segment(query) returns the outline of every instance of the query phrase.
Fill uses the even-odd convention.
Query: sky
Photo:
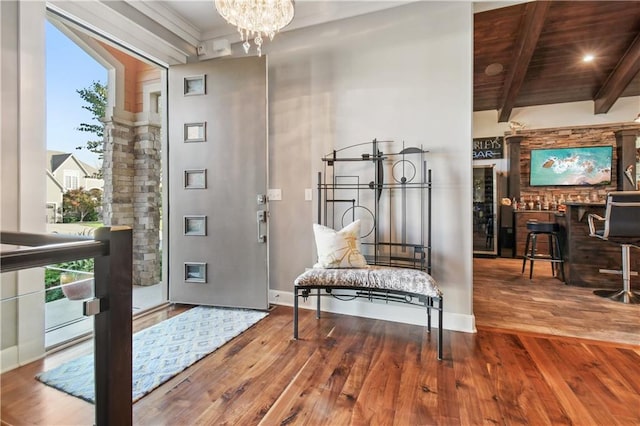
[[[46,28],[46,57],[47,149],[72,153],[80,160],[96,168],[101,164],[97,155],[90,152],[86,149],[76,150],[77,146],[86,146],[86,141],[95,139],[96,135],[76,130],[81,123],[92,123],[92,114],[81,107],[85,104],[76,90],[89,87],[93,81],[99,81],[103,84],[107,84],[107,70],[76,45],[56,28],[47,21]]]

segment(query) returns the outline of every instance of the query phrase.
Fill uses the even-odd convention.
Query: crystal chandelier
[[[252,38],[257,48],[258,55],[261,56],[261,48],[263,41],[263,36],[268,36],[271,41],[277,32],[290,23],[294,15],[294,7],[293,0],[215,0],[215,4],[216,8],[223,18],[229,23],[236,26],[241,36],[244,41],[243,46],[246,53],[248,53],[250,46],[249,40]]]

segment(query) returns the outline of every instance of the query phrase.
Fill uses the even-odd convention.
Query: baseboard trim
[[[322,296],[321,311],[403,323],[418,325],[426,325],[424,308],[393,302],[358,300],[344,301]],[[445,311],[443,315],[444,329],[470,333],[476,333],[475,319],[474,315],[467,315],[449,312]],[[269,290],[269,303],[287,306],[293,306],[293,292]],[[306,299],[299,299],[299,308],[316,310],[316,296]],[[436,313],[432,316],[433,326],[438,327],[438,319]]]
[[[0,351],[0,372],[4,373],[15,368],[19,366],[18,359],[18,346],[11,346]]]

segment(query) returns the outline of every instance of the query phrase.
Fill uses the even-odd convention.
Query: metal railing
[[[127,227],[104,227],[96,230],[94,239],[82,237],[53,234],[36,234],[12,232],[0,232],[0,244],[22,247],[14,250],[2,252],[0,258],[0,269],[3,273],[91,257],[95,258],[95,298],[84,302],[84,315],[94,315],[95,397],[95,418],[97,426],[110,425],[132,425],[132,419],[132,230]]]

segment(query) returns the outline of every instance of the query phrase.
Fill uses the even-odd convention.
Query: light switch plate
[[[312,189],[310,188],[305,188],[305,201],[312,201]]]
[[[269,201],[278,201],[282,200],[282,193],[281,189],[268,189],[268,197]]]

